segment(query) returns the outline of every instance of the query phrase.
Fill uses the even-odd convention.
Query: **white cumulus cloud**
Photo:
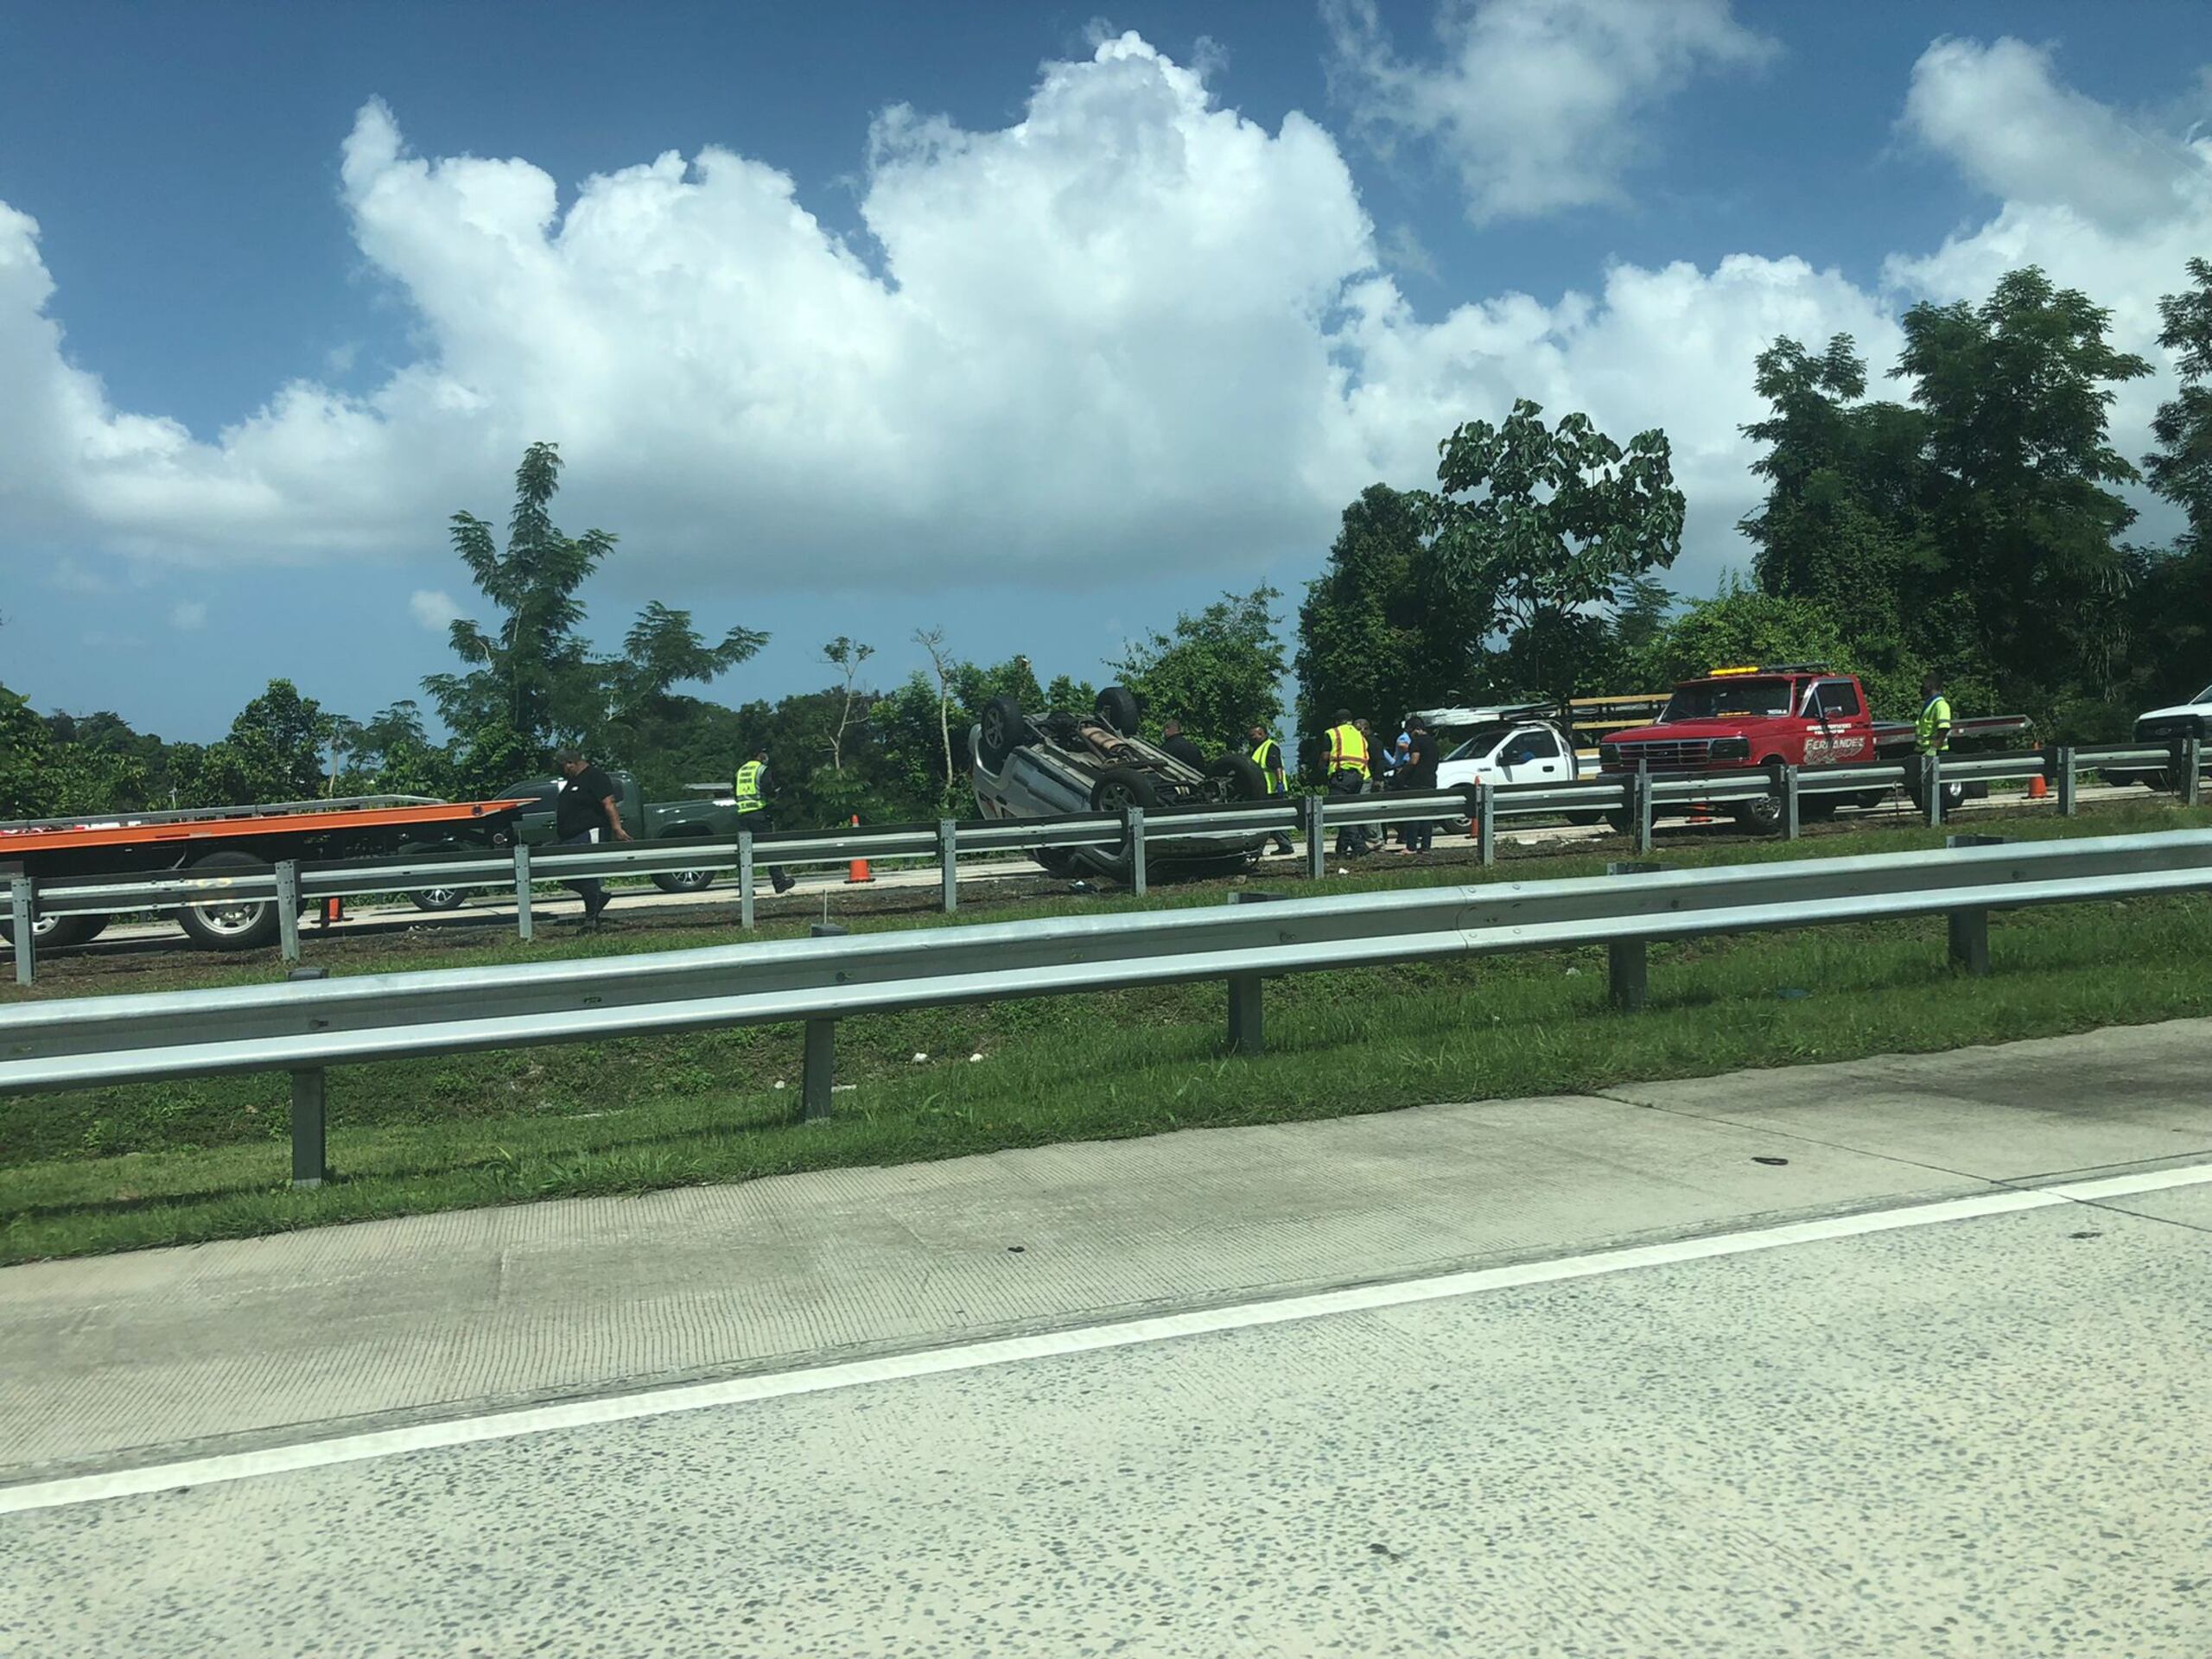
[[[1756,69],[1775,55],[1776,43],[1736,22],[1728,0],[1444,0],[1434,16],[1438,55],[1424,60],[1404,58],[1381,25],[1374,0],[1323,0],[1335,50],[1332,75],[1362,128],[1386,143],[1399,134],[1435,143],[1460,176],[1469,214],[1479,222],[1606,203],[1619,197],[1621,175],[1650,148],[1643,117],[1703,71]]]
[[[709,587],[830,590],[855,581],[921,590],[958,580],[1099,589],[1171,575],[1240,579],[1281,555],[1317,559],[1343,504],[1368,482],[1433,480],[1437,441],[1463,419],[1501,416],[1515,396],[1589,413],[1617,437],[1662,425],[1691,500],[1690,550],[1678,579],[1697,589],[1742,550],[1732,526],[1757,494],[1740,425],[1758,417],[1751,359],[1777,334],[1854,334],[1878,373],[1895,359],[1898,314],[1916,298],[1980,297],[2005,270],[2033,261],[2113,307],[2116,337],[2145,350],[2185,257],[2212,245],[2204,149],[2171,140],[2119,220],[2058,167],[1990,159],[1979,124],[1929,112],[1972,106],[1998,122],[2061,108],[2088,134],[2119,132],[2027,48],[1937,42],[1900,94],[1906,129],[1979,181],[2018,190],[1937,250],[1898,254],[1872,289],[1775,249],[1698,265],[1615,265],[1584,292],[1482,296],[1437,317],[1416,314],[1395,282],[1338,144],[1318,123],[1293,113],[1272,130],[1218,105],[1198,73],[1126,35],[1043,70],[1018,121],[984,131],[895,107],[874,122],[858,209],[870,239],[855,247],[813,217],[784,172],[721,149],[659,158],[584,181],[564,213],[554,179],[526,161],[416,156],[384,105],[365,105],[341,150],[342,204],[362,254],[414,313],[416,359],[358,397],[302,378],[215,434],[112,406],[96,377],[68,357],[32,219],[0,205],[0,552],[68,543],[173,563],[408,560],[461,508],[503,519],[511,472],[527,442],[556,439],[569,464],[561,520],[620,531],[630,569],[693,594]],[[1563,52],[1627,54],[1600,111],[1628,113],[1697,64],[1750,62],[1761,49],[1719,5],[1609,8],[1585,1],[1547,10],[1582,20]],[[2120,404],[2115,442],[2139,454],[2154,385]],[[1503,3],[1444,16],[1467,29],[1528,26]],[[448,594],[418,590],[409,610],[434,631],[460,612]],[[1567,172],[1597,181],[1606,165],[1577,152]]]
[[[442,637],[447,633],[452,623],[464,614],[461,607],[450,594],[442,589],[416,589],[409,597],[409,610],[415,620],[425,630]]]

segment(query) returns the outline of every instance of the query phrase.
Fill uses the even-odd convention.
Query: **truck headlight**
[[[1748,739],[1741,737],[1725,737],[1713,741],[1708,750],[1711,758],[1718,760],[1748,760],[1750,753],[1750,744]]]

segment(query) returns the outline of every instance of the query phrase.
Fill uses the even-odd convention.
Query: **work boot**
[[[773,890],[779,894],[789,891],[796,886],[796,879],[785,873],[778,872],[772,876]]]

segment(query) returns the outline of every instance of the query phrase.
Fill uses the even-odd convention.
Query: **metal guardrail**
[[[10,899],[17,982],[31,983],[36,958],[28,923],[41,915],[166,912],[212,905],[276,904],[283,959],[299,960],[299,912],[326,899],[463,887],[512,887],[520,938],[534,938],[531,884],[704,871],[737,874],[741,927],[753,927],[759,867],[918,858],[938,865],[943,909],[956,911],[962,857],[1083,848],[1111,849],[1132,891],[1146,893],[1149,855],[1205,837],[1305,836],[1309,878],[1326,875],[1329,832],[1408,823],[1466,821],[1478,841],[1480,862],[1494,863],[1497,827],[1504,818],[1589,814],[1610,817],[1649,855],[1655,820],[1678,808],[1775,800],[1774,833],[1792,840],[1801,831],[1804,798],[1910,791],[1930,827],[1944,822],[1945,784],[2044,779],[2051,783],[2061,814],[2075,812],[2081,774],[2108,770],[2167,772],[2180,799],[2196,804],[2203,754],[2194,739],[2172,749],[2139,746],[1923,758],[1896,763],[1677,774],[1652,772],[1567,785],[1346,796],[1299,796],[1230,807],[1173,807],[1033,820],[963,821],[833,831],[740,832],[734,842],[691,839],[556,849],[316,862],[280,861],[269,869],[213,876],[187,873],[134,879],[13,879]]]
[[[1987,972],[1989,910],[2212,890],[2212,830],[2157,834],[2012,844],[1962,836],[1944,851],[1662,871],[1620,868],[1606,877],[1446,887],[1251,903],[1267,894],[1241,893],[1228,906],[969,926],[813,938],[615,957],[18,1004],[0,1009],[0,1094],[54,1091],[205,1076],[284,1070],[292,1076],[294,1179],[313,1185],[326,1174],[326,1070],[365,1062],[743,1025],[802,1022],[805,1030],[803,1116],[815,1119],[830,1111],[836,1021],[859,1014],[1211,979],[1227,982],[1229,1048],[1249,1055],[1262,1049],[1262,983],[1266,976],[1471,955],[1607,944],[1611,1001],[1630,1010],[1643,1002],[1649,941],[1947,913],[1952,960],[1967,972]]]

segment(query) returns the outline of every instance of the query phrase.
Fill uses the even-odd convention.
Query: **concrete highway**
[[[1935,1056],[1093,1146],[406,1222],[0,1273],[1,1641],[24,1654],[2176,1656],[2212,1653],[2212,1123],[2202,1021]]]

